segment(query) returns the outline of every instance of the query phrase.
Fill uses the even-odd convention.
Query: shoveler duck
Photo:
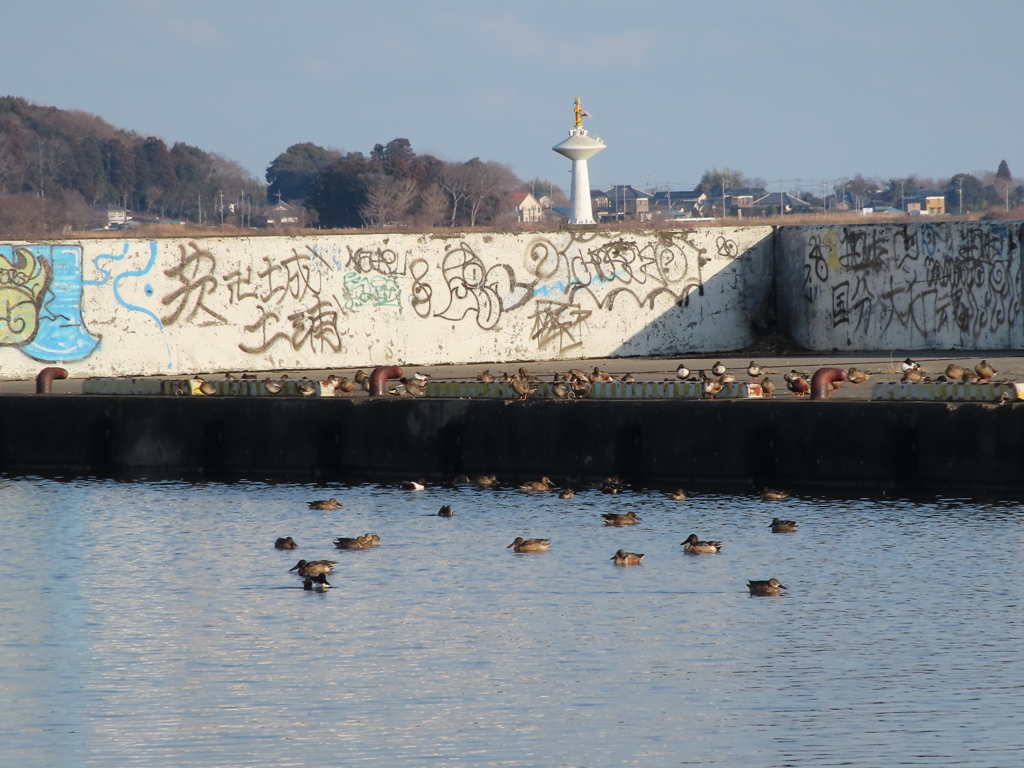
[[[711,368],[712,375],[718,377],[719,377],[726,373],[727,369],[725,365],[721,361],[717,361]]]
[[[789,497],[789,493],[784,491],[765,487],[761,493],[761,500],[766,501],[772,501],[783,500]]]
[[[620,381],[627,383],[635,383],[636,379],[632,373],[627,373],[621,377]]]
[[[320,573],[315,576],[307,576],[303,582],[303,589],[307,591],[321,591],[331,587],[324,573]]]
[[[338,500],[332,497],[332,498],[325,500],[315,500],[307,503],[309,508],[315,510],[334,510],[343,506]]]
[[[437,514],[440,517],[454,517],[455,515],[452,505],[445,505],[440,508]]]
[[[747,370],[748,374],[751,379],[758,379],[763,372],[762,366],[758,365],[755,361],[751,360]]]
[[[690,375],[690,371],[685,365],[681,363],[677,368],[675,374],[676,378],[682,381],[686,381]]]
[[[911,368],[904,371],[900,382],[909,383],[921,383],[924,379],[924,375],[919,370]]]
[[[410,480],[402,483],[400,487],[403,490],[410,490],[417,491],[425,489],[425,484],[418,481],[414,481]]]
[[[275,544],[275,548],[279,550],[292,550],[298,547],[292,536],[285,537],[276,539]]]
[[[783,520],[776,517],[771,522],[770,527],[773,533],[788,532],[795,532],[798,528],[797,522],[790,520]]]
[[[979,364],[975,366],[975,371],[981,381],[987,381],[996,375],[997,371],[985,360],[982,360]]]
[[[381,541],[379,535],[367,533],[354,538],[340,537],[335,538],[334,544],[338,549],[353,550],[361,550],[371,548],[380,545]]]
[[[959,380],[966,369],[965,368],[954,363],[949,363],[945,369],[944,374],[948,379]]]
[[[495,381],[494,375],[489,372],[489,369],[486,369],[477,375],[477,381],[487,383],[491,383]]]
[[[528,396],[536,392],[537,388],[535,385],[531,386],[530,383],[523,380],[518,373],[512,376],[510,380],[510,385],[514,392],[519,396],[519,400],[526,400]]]
[[[850,367],[848,370],[848,381],[852,382],[855,386],[859,386],[860,383],[863,383],[869,379],[869,375],[865,372],[860,370],[855,367]]]
[[[794,373],[787,382],[787,388],[792,392],[794,396],[802,397],[806,394],[809,393],[811,388],[809,382],[802,376]]]
[[[718,541],[700,541],[696,534],[691,534],[682,544],[686,553],[691,554],[714,554],[719,552],[722,547],[722,543]]]
[[[331,572],[336,561],[324,560],[309,561],[301,560],[288,571],[297,571],[299,576],[304,577]]]
[[[774,382],[766,375],[760,383],[763,395],[768,398],[772,398],[776,387]]]
[[[514,552],[519,553],[547,551],[551,542],[547,539],[525,539],[521,537],[517,537],[507,548],[513,548]]]
[[[900,368],[901,372],[905,373],[909,370],[920,370],[921,366],[919,362],[915,361],[908,357],[900,364]]]
[[[752,580],[748,581],[748,587],[749,591],[752,596],[775,596],[780,594],[780,589],[789,589],[784,585],[782,585],[775,577],[768,580]]]
[[[687,498],[685,493],[682,489],[678,489],[670,494],[670,498],[675,501],[683,501]]]
[[[980,379],[977,373],[972,370],[968,369],[964,371],[961,377],[961,382],[967,384],[978,383]]]
[[[630,553],[620,549],[610,558],[616,566],[629,566],[640,565],[645,554],[639,553]]]
[[[704,382],[704,393],[709,399],[714,400],[715,396],[719,394],[722,390],[724,385],[720,382],[712,380]]]
[[[621,526],[635,525],[642,518],[638,518],[635,511],[631,511],[623,514],[611,513],[603,513],[602,517],[606,525]]]
[[[539,481],[528,481],[518,486],[520,490],[533,492],[534,491],[549,491],[554,487],[554,483],[546,476]]]
[[[608,477],[601,484],[600,489],[602,493],[611,494],[616,494],[621,493],[624,488],[624,485],[620,479],[616,477]]]

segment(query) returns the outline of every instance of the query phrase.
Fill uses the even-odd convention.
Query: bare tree
[[[482,211],[486,205],[491,218],[496,218],[503,204],[513,190],[519,188],[522,183],[515,175],[508,166],[492,161],[482,162],[474,160],[466,164],[469,178],[467,201],[469,209],[469,227],[475,227]]]
[[[441,167],[437,174],[437,184],[448,200],[450,215],[449,227],[455,226],[461,203],[466,201],[469,195],[469,178],[464,164],[450,162]]]
[[[415,220],[418,225],[429,227],[441,225],[448,217],[448,201],[445,194],[437,184],[429,184],[421,190],[415,206]]]
[[[360,208],[360,214],[366,224],[374,227],[402,222],[406,217],[416,194],[416,182],[412,179],[388,175],[382,173],[371,178],[367,183],[366,203]]]

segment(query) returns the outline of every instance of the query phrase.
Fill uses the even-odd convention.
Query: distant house
[[[291,205],[280,200],[278,203],[265,209],[266,226],[271,227],[303,226],[304,220],[303,212],[300,208]]]
[[[595,217],[601,222],[620,221],[628,220],[633,221],[649,221],[652,217],[650,206],[651,195],[630,185],[615,185],[607,190],[596,194],[592,193],[592,205]]]
[[[777,192],[766,194],[754,200],[750,207],[749,205],[750,215],[772,215],[781,214],[785,215],[797,213],[807,213],[811,211],[812,207],[808,202],[788,193]]]
[[[904,197],[905,212],[915,215],[946,215],[946,202],[945,197],[941,190],[919,190]]]
[[[517,192],[512,194],[511,201],[516,212],[517,221],[521,223],[537,223],[543,220],[543,208],[540,202],[529,192]]]
[[[653,194],[649,202],[649,206],[653,215],[663,218],[695,217],[703,217],[707,201],[707,195],[699,191],[660,191]]]

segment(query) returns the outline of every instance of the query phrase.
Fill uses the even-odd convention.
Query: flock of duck
[[[326,575],[333,571],[337,561],[324,559],[308,561],[302,558],[289,570],[303,579],[303,589],[307,591],[322,591],[331,587]],[[684,553],[691,555],[711,555],[719,553],[724,545],[721,541],[702,540],[695,534],[691,534],[681,543]],[[377,534],[367,533],[357,537],[338,537],[334,539],[334,546],[342,550],[364,550],[379,546],[382,540]],[[517,537],[506,547],[516,553],[537,553],[549,551],[551,539]],[[764,580],[750,580],[747,584],[751,596],[776,596],[787,587],[774,578]],[[624,513],[601,513],[601,519],[606,526],[622,527],[635,525],[642,520],[634,510]],[[609,558],[617,567],[640,566],[645,555],[619,549]],[[461,474],[454,480],[455,485],[475,485],[481,487],[497,487],[499,483],[494,475],[482,475],[473,479]],[[539,481],[529,481],[518,485],[519,490],[529,493],[548,492],[554,490],[555,484],[546,476]],[[797,522],[774,517],[768,527],[774,533],[788,533],[798,531]],[[334,497],[328,499],[309,501],[308,508],[315,510],[334,510],[344,506]],[[596,486],[604,493],[619,493],[624,486],[618,478],[608,478]],[[778,501],[789,497],[788,492],[766,488],[760,493],[763,501]],[[293,550],[299,547],[292,536],[276,538],[274,547],[279,550]],[[452,505],[443,505],[437,513],[438,517],[451,518],[456,516]],[[424,490],[424,483],[417,481],[408,481],[399,486],[406,490]],[[686,500],[686,494],[680,489],[669,495],[674,500]],[[560,498],[572,498],[575,494],[570,488],[560,492]]]
[[[988,383],[998,372],[984,359],[972,368],[950,363],[942,374],[933,379],[927,376],[919,363],[908,357],[899,367],[902,374],[901,382],[918,383]],[[636,377],[630,372],[618,378],[596,366],[590,373],[577,368],[553,374],[552,398],[557,399],[572,399],[586,396],[592,384],[606,381],[636,382]],[[740,380],[720,360],[710,367],[710,376],[703,368],[694,373],[683,362],[678,365],[673,380],[702,384],[706,395],[713,400],[726,385]],[[488,368],[477,375],[476,380],[482,382],[507,382],[522,401],[536,392],[540,376],[521,366],[517,372],[493,375]],[[334,390],[336,394],[347,396],[358,390],[370,391],[370,377],[364,370],[357,370],[352,378],[331,374],[321,384]],[[399,378],[399,383],[388,388],[389,395],[421,397],[431,376],[417,372],[412,375]],[[794,396],[803,397],[811,392],[811,372],[794,370],[781,374],[786,387]],[[752,360],[746,370],[750,383],[759,384],[765,397],[772,398],[777,387],[763,366]],[[870,374],[855,367],[849,367],[846,380],[858,386],[870,379]],[[282,374],[277,381],[267,378],[263,382],[271,395],[283,390],[281,380],[288,379],[288,374]],[[311,395],[317,392],[313,382],[303,378],[297,385],[300,394]],[[199,388],[205,394],[216,393],[216,384],[196,377],[201,382]],[[845,382],[837,380],[830,382],[830,394]],[[243,373],[237,379],[257,379],[255,375]],[[225,379],[235,379],[235,374],[225,373]]]

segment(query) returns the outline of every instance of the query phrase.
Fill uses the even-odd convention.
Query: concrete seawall
[[[494,473],[506,481],[546,474],[562,483],[614,474],[643,485],[738,488],[778,485],[793,489],[838,488],[913,491],[1024,492],[1020,458],[1024,453],[1024,406],[932,403],[861,403],[632,401],[528,402],[393,399],[358,401],[336,399],[65,397],[5,397],[0,414],[0,472],[142,477],[330,481],[422,477],[449,482],[458,473]]]
[[[62,365],[72,376],[181,375],[213,371],[325,369],[392,364],[502,363],[580,358],[705,354],[748,347],[760,332],[776,329],[809,350],[1024,350],[1020,222],[935,222],[811,227],[729,227],[646,232],[570,231],[543,233],[396,234],[62,241],[0,244],[0,305],[9,309],[0,322],[0,365],[6,378],[32,378],[42,365]]]

